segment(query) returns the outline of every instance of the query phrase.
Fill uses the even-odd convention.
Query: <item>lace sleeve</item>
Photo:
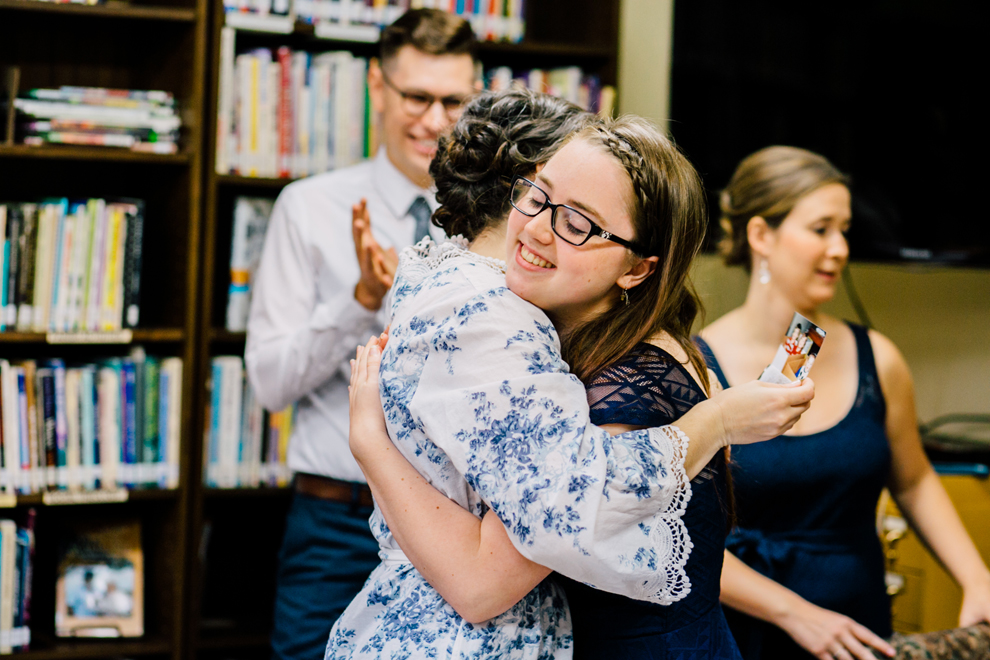
[[[648,427],[672,424],[695,405],[707,398],[695,380],[673,356],[657,347],[644,343],[637,346],[628,354],[599,373],[587,388],[591,422],[599,426],[612,423]]]

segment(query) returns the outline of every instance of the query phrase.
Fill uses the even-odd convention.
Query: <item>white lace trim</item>
[[[644,583],[643,599],[663,605],[669,605],[686,597],[691,592],[691,584],[685,566],[693,547],[687,528],[682,519],[692,494],[691,484],[684,467],[690,439],[675,424],[662,427],[650,429],[651,439],[662,449],[662,455],[672,457],[667,469],[670,477],[670,485],[659,498],[660,509],[654,519],[650,539],[655,552],[658,569],[654,577]]]
[[[487,266],[504,275],[506,267],[505,261],[488,257],[471,252],[468,248],[468,242],[463,236],[457,235],[437,244],[428,235],[417,244],[404,249],[400,258],[400,266],[403,270],[403,277],[410,282],[418,282],[427,277],[449,260],[458,257],[465,258],[475,263]]]

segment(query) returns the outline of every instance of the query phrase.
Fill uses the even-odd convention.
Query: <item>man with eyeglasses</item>
[[[436,205],[428,170],[440,133],[459,117],[461,105],[476,89],[475,37],[468,23],[440,10],[410,10],[382,32],[379,61],[372,61],[368,76],[369,97],[380,122],[381,148],[373,160],[338,171],[317,175],[287,186],[275,203],[254,288],[245,356],[249,379],[261,404],[274,411],[298,401],[297,417],[289,446],[288,466],[297,473],[279,561],[272,642],[274,659],[321,659],[333,624],[379,562],[378,545],[368,527],[373,498],[348,447],[348,362],[356,345],[383,331],[382,303],[394,276],[398,251],[432,232],[437,239],[443,234],[428,221]]]

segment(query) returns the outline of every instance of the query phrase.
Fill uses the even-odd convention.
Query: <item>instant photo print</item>
[[[795,313],[781,344],[778,348],[774,359],[758,379],[761,381],[782,384],[803,380],[809,373],[827,333],[799,313]]]

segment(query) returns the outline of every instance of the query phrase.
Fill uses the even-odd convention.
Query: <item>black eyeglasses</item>
[[[438,97],[422,91],[409,92],[401,89],[392,82],[385,73],[384,67],[381,72],[384,83],[399,94],[402,100],[402,109],[411,116],[418,117],[426,113],[433,104],[439,102],[443,108],[449,120],[454,121],[460,117],[465,101],[470,97],[457,95]]]
[[[548,194],[529,180],[521,176],[516,176],[513,180],[511,189],[510,200],[513,207],[525,216],[535,217],[548,208],[551,209],[551,227],[554,233],[567,243],[577,246],[583,245],[594,235],[621,245],[640,255],[648,254],[644,248],[633,242],[621,238],[603,229],[579,211],[567,205],[550,203]],[[557,219],[561,219],[561,229],[557,225]]]

